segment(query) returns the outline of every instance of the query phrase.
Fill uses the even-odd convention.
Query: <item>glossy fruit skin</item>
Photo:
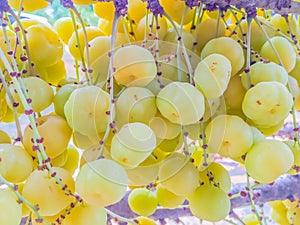
[[[299,85],[300,83],[300,72],[299,74],[300,68],[300,56],[297,56],[296,58],[296,62],[294,67],[292,71],[289,72],[289,75],[294,77],[298,82]]]
[[[205,110],[204,99],[203,94],[199,91],[192,85],[188,83],[172,82],[161,89],[156,98],[156,104],[159,111],[163,116],[171,121],[171,122],[182,125],[187,125],[192,124],[200,120],[203,115]]]
[[[65,119],[59,116],[47,115],[48,116],[43,116],[36,119],[37,127],[38,131],[40,135],[43,139],[43,143],[42,143],[45,147],[45,151],[49,158],[53,158],[57,157],[65,151],[67,147],[71,137],[72,131],[68,125]],[[33,149],[33,142],[30,140],[34,137],[32,127],[26,126],[24,133],[24,145],[27,152],[31,155],[35,157],[37,156],[35,151]]]
[[[78,167],[79,161],[79,152],[74,148],[68,148],[67,151],[67,159],[65,163],[62,167],[62,168],[66,170],[71,174],[73,175],[75,171]]]
[[[152,92],[145,88],[137,87],[129,87],[121,93],[118,98],[116,102],[116,127],[122,127],[125,123],[140,122],[147,124],[149,124],[149,122],[155,115],[157,111],[155,100],[155,97]]]
[[[75,89],[71,94],[64,106],[64,113],[67,121],[70,127],[75,131],[88,136],[94,136],[100,133],[105,131],[108,123],[109,116],[107,113],[110,107],[110,101],[109,94],[99,87],[97,86],[85,86]]]
[[[206,170],[200,172],[199,175],[201,183],[214,185],[218,185],[218,187],[222,189],[225,193],[228,193],[230,191],[231,187],[231,182],[230,175],[226,169],[221,164],[214,162],[212,162]]]
[[[76,192],[81,196],[83,200],[89,204],[93,205],[102,206],[107,206],[115,203],[121,200],[125,194],[127,188],[128,182],[128,178],[125,170],[119,164],[112,160],[106,159],[99,159],[87,163],[82,166],[78,175],[75,182],[76,188]]]
[[[233,76],[237,74],[243,67],[245,62],[243,49],[240,44],[237,43],[234,39],[227,37],[218,37],[220,38],[215,38],[209,41],[204,47],[201,52],[201,58],[203,59],[209,55],[215,53],[224,55],[231,62],[232,70],[231,76]]]
[[[179,24],[181,23],[182,17],[184,14],[184,18],[185,18],[183,22],[184,25],[189,23],[192,20],[194,12],[189,8],[186,9],[185,2],[180,0],[160,0],[160,3],[168,15],[170,15],[171,18]]]
[[[219,24],[217,19],[208,18],[199,24],[196,29],[196,39],[197,43],[196,48],[200,53],[201,51],[207,42],[215,38],[224,36],[225,34],[226,28],[224,23],[220,21]],[[217,32],[216,33],[217,26],[218,28]]]
[[[112,2],[99,2],[93,5],[94,13],[99,17],[106,20],[111,21],[113,20],[115,10],[114,3]]]
[[[31,77],[23,78],[22,80],[27,91],[28,95],[31,100],[31,106],[34,112],[40,112],[46,108],[51,105],[52,101],[53,101],[54,93],[50,85],[40,78],[31,76],[33,77]],[[18,93],[16,93],[16,84],[12,83],[9,87],[10,90],[13,96],[16,103],[18,103],[17,110],[18,113],[22,113],[26,112],[21,101]],[[7,94],[6,95],[6,101],[9,102],[8,106],[12,109],[13,109],[13,105],[11,104]]]
[[[53,26],[54,29],[57,33],[59,37],[63,42],[64,44],[68,44],[68,42],[74,31],[74,26],[71,17],[62,17],[55,21],[55,22]],[[80,24],[76,24],[76,28],[79,29],[81,28],[81,26]]]
[[[139,215],[144,216],[148,216],[153,214],[156,210],[158,202],[157,199],[156,195],[149,190],[145,188],[137,188],[132,191],[131,192],[128,197],[128,203],[131,210]]]
[[[126,168],[132,168],[136,167],[141,163],[148,157],[151,155],[156,146],[156,138],[154,133],[150,127],[142,123],[138,122],[128,123],[121,127],[118,133],[116,133],[112,140],[111,147],[111,155],[113,159],[122,165]]]
[[[270,140],[266,139],[256,144],[251,148],[246,157],[245,165],[247,171],[252,178],[261,183],[270,183],[276,180],[280,176],[288,172],[292,166],[294,161],[293,151],[284,143],[278,140]]]
[[[9,144],[11,143],[11,139],[10,137],[5,131],[1,130],[0,131],[0,144]]]
[[[251,48],[259,52],[264,43],[268,40],[267,39],[263,31],[259,26],[257,23],[252,23],[251,26]],[[237,35],[241,38],[243,38],[243,35],[241,31],[242,30],[244,34],[245,33],[247,32],[247,22],[248,21],[244,20],[240,23],[240,25],[242,29],[238,29],[235,31],[237,31]],[[276,31],[271,28],[267,27],[269,26],[264,26],[264,30],[268,35],[270,38],[275,36],[276,35]],[[256,18],[260,21],[267,24],[268,25],[272,26],[269,20],[261,16],[257,16]]]
[[[228,114],[235,115],[243,115],[242,110],[242,103],[246,90],[242,84],[242,81],[240,76],[235,76],[230,79],[230,80],[227,88],[223,95],[225,102],[226,106],[226,110]]]
[[[152,182],[153,182],[157,179],[159,167],[159,163],[157,159],[152,155],[150,155],[146,160],[141,163],[136,167],[131,169],[126,169],[127,175],[128,175],[129,185],[135,187],[141,186],[145,186]]]
[[[27,30],[26,34],[28,41],[28,49],[30,53],[31,60],[38,65],[49,66],[53,65],[60,61],[63,55],[63,46],[56,32],[52,30],[52,29],[41,23],[39,24],[30,26]],[[44,52],[47,51],[47,54]]]
[[[56,114],[60,116],[65,118],[64,109],[65,104],[69,98],[71,94],[74,90],[78,88],[78,85],[72,84],[67,84],[63,86],[62,86],[56,93],[54,97],[53,103],[54,101],[54,107]]]
[[[270,127],[277,125],[287,117],[290,111],[293,104],[293,99],[291,94],[288,90],[283,84],[276,81],[268,81],[264,82],[260,82],[253,87],[248,90],[245,95],[242,104],[242,109],[244,114],[252,121],[257,125],[263,127],[263,128]],[[271,98],[267,96],[273,96]]]
[[[33,161],[31,157],[22,147],[13,145],[11,144],[0,144],[0,156],[1,160],[0,167],[0,172],[3,177],[8,181],[14,183],[19,183],[25,181],[27,177],[28,177],[33,169]]]
[[[250,75],[249,73],[251,84],[255,85],[260,82],[269,81],[277,81],[283,84],[284,85],[286,85],[288,81],[288,74],[284,67],[277,64],[273,62],[267,62],[269,63],[263,62],[258,62],[250,66]]]
[[[162,162],[160,166],[158,175],[160,184],[165,188],[170,191],[179,196],[187,196],[191,194],[198,187],[199,183],[199,172],[193,164],[184,155],[178,154],[175,152]]]
[[[233,157],[233,158],[241,156],[247,152],[251,147],[253,143],[253,137],[252,132],[250,127],[244,120],[237,116],[231,115],[226,115],[222,114],[224,115],[219,115],[213,118],[206,128],[207,139],[207,143],[209,147],[207,150],[208,153],[217,153],[223,156],[228,157]]]
[[[7,101],[5,95],[6,97],[6,92],[3,88],[0,92],[0,121],[6,122],[4,121],[3,121],[6,116],[8,113],[8,108],[9,108],[7,104]],[[2,134],[0,136],[2,137],[3,135],[3,137],[6,135]],[[2,139],[1,137],[0,139]]]
[[[91,205],[84,203],[80,203],[75,206],[75,208],[71,211],[70,215],[67,216],[65,220],[63,220],[63,225],[84,225],[88,224],[99,225],[103,225],[107,223],[107,216],[106,211],[104,207]]]
[[[89,46],[90,46],[89,50],[90,68],[91,68],[93,72],[91,73],[92,81],[97,84],[102,85],[106,82],[107,78],[107,75],[109,71],[109,65],[110,59],[109,54],[111,43],[111,37],[109,36],[98,36],[89,42]],[[127,45],[128,41],[125,34],[121,33],[117,33],[116,36],[116,40],[115,47],[118,48],[122,46],[123,45]],[[84,57],[87,58],[87,51],[85,47],[84,52]]]
[[[157,69],[154,58],[150,51],[137,45],[131,45],[120,48],[115,52],[114,56],[114,60],[116,71],[115,69],[114,77],[119,84],[129,87],[130,86],[143,87],[150,83],[155,77],[157,72]]]
[[[163,17],[158,17],[158,23],[160,28],[158,29],[156,29],[157,25],[156,24],[156,20],[153,14],[148,14],[148,20],[147,22],[147,17],[145,16],[141,19],[137,25],[136,32],[135,31],[136,39],[136,40],[141,41],[145,39],[149,39],[153,40],[156,36],[161,40],[163,40],[167,32],[168,27],[166,19]],[[149,27],[152,26],[152,28]],[[146,37],[145,35],[146,33]]]
[[[64,194],[65,192],[60,185],[58,185],[51,175],[48,170],[34,170],[29,176],[23,187],[22,194],[25,198],[33,204],[38,204],[40,209],[39,208],[39,213],[43,216],[53,216],[57,214],[62,210],[68,206],[74,199],[72,196]],[[63,169],[58,167],[53,167],[56,176],[61,179],[63,183],[67,185],[68,190],[74,193],[75,187],[74,181],[70,173]]]
[[[207,221],[216,222],[221,220],[225,218],[228,214],[230,210],[230,200],[226,193],[223,190],[212,185],[202,185],[197,188],[194,193],[191,194],[188,198],[190,206],[191,211],[194,215],[200,219],[207,220]]]
[[[280,36],[277,36],[270,38],[270,42],[271,42],[278,53],[279,56],[283,65],[283,66],[286,70],[288,72],[292,71],[296,64],[296,56],[297,56],[293,46],[292,45],[288,40]],[[266,41],[262,47],[260,51],[261,56],[265,59],[269,60],[278,64],[280,64],[280,61],[274,51],[272,47],[268,41]]]
[[[213,98],[217,98],[223,95],[228,86],[229,81],[231,76],[231,72],[232,70],[230,61],[224,56],[220,54],[210,54],[201,61],[196,67],[195,74],[193,78],[196,84],[196,87],[200,89],[206,97],[208,99]]]
[[[68,45],[70,52],[74,58],[78,60],[78,61],[82,61],[80,51],[83,53],[86,45],[83,28],[82,28],[77,31],[78,32],[80,47],[79,46],[77,42],[76,34],[74,31],[72,34],[70,38],[69,37]],[[104,34],[99,28],[92,26],[88,27],[86,27],[86,31],[88,40],[88,42],[92,41],[96,37],[104,35]]]
[[[165,188],[161,185],[158,185],[156,191],[158,202],[159,204],[165,208],[172,209],[174,209],[184,202],[185,198],[185,196],[180,196],[176,195]]]
[[[11,190],[5,189],[0,189],[0,220],[2,224],[9,225],[19,225],[21,221],[22,217],[22,208],[21,204],[17,203],[16,199],[13,192]]]
[[[22,3],[22,7],[25,13],[26,12],[32,12],[41,9],[46,8],[49,4],[50,3],[46,0],[23,0]],[[9,5],[15,9],[17,10],[19,9],[21,0],[8,0]]]
[[[299,174],[300,172],[299,170],[300,166],[300,148],[299,144],[298,144],[291,140],[287,140],[283,142],[291,149],[294,156],[294,160],[293,165],[289,171],[287,173],[291,175]]]
[[[34,68],[34,73],[48,83],[52,85],[58,85],[60,81],[66,79],[67,75],[66,67],[65,62],[61,59],[56,63],[50,66],[43,67],[45,66],[41,65],[35,65]]]
[[[147,3],[142,1],[136,0],[128,0],[128,12],[130,15],[131,19],[133,19],[134,20],[136,24],[146,15],[146,7]]]

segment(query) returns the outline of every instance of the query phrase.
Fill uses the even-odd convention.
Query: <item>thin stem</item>
[[[261,207],[261,215],[263,219],[265,225],[268,225],[267,218],[265,214],[264,207]]]
[[[273,30],[274,31],[275,31],[283,37],[287,39],[288,41],[296,46],[297,50],[300,50],[300,47],[298,43],[296,44],[292,38],[285,34],[281,31],[275,28],[269,24],[263,21],[259,21],[258,19],[258,22],[262,25],[266,26],[268,28]]]
[[[296,200],[297,202],[295,205],[294,210],[294,214],[293,212],[290,218],[292,222],[292,224],[295,224],[295,221],[297,213],[296,212],[299,207],[299,198],[296,198],[295,202]]]
[[[85,40],[85,46],[87,54],[87,62],[88,68],[90,64],[89,49],[88,38],[86,29],[85,24],[85,23],[82,18],[78,10],[75,7],[73,8],[72,9],[76,15],[80,22],[82,26],[83,31]]]
[[[5,76],[4,77],[1,67],[0,70],[0,79],[5,90],[10,102],[12,106],[14,102],[15,102],[12,94],[11,93],[6,81]],[[16,125],[18,138],[20,138],[20,141],[23,142],[23,138],[21,130],[21,128],[17,111],[15,107],[13,107],[13,111],[15,122]]]
[[[217,22],[216,33],[215,37],[217,38],[218,36],[220,24],[220,20],[221,14],[220,10],[218,10],[218,15]]]
[[[157,65],[158,67],[159,55],[159,38],[158,29],[156,29],[155,32],[156,32],[155,35],[156,38],[154,39],[155,45],[155,52],[154,54],[156,62],[157,60]],[[158,22],[158,18],[159,17],[155,16],[155,24],[157,28],[159,26]]]
[[[30,105],[27,101],[28,98],[26,88],[24,88],[24,85],[21,79],[19,81],[16,77],[12,77],[12,81],[13,81],[16,87],[17,93],[19,93],[19,96],[25,110],[32,110],[31,106]],[[13,72],[13,68],[12,68],[4,54],[4,53],[1,48],[0,51],[0,57],[9,74]],[[30,121],[33,128],[36,128],[35,117],[34,119],[33,114],[29,115],[28,116]],[[42,159],[39,151],[37,151],[37,154],[39,161],[40,166],[42,163]],[[36,144],[36,139],[40,139],[40,137],[38,133],[37,132],[37,136],[35,136],[34,141],[35,146]],[[42,149],[44,149],[44,146],[40,144]],[[21,83],[23,84],[23,88],[22,90]]]
[[[16,190],[16,186],[13,184],[12,184],[5,179],[1,174],[0,172],[0,182],[8,186],[13,192],[17,197],[19,201],[26,204],[36,215],[38,219],[43,219],[43,218],[38,211],[37,208],[26,199],[22,196],[18,190]],[[49,223],[48,223],[49,225],[51,224]]]
[[[11,55],[11,62],[14,70],[18,72],[19,72],[18,65],[13,55]],[[28,95],[25,85],[24,86],[23,82],[20,82],[20,85],[22,90],[24,94],[26,99],[30,98],[28,96]],[[4,28],[3,31],[6,42],[9,43],[9,39],[6,31],[6,28]],[[23,70],[26,67],[25,62],[23,62]],[[11,50],[11,47],[8,45],[7,45],[9,50]],[[24,45],[26,46],[26,49],[28,49],[28,45]],[[18,38],[19,37],[19,33],[17,33]],[[21,44],[20,47],[22,48]]]
[[[202,20],[205,12],[203,8],[204,4],[202,3],[200,3],[199,8],[198,19],[197,17],[196,23],[197,25],[200,24],[200,23]]]
[[[297,124],[297,119],[296,114],[295,105],[293,104],[291,112],[292,112],[293,125],[295,132],[294,130],[295,134],[294,139],[295,145],[297,142],[298,146],[300,144],[299,139],[299,132]]]
[[[144,31],[144,40],[147,40],[147,29],[149,22],[149,18],[148,17],[149,13],[149,9],[147,9],[146,12],[146,23]]]
[[[48,169],[51,176],[53,176],[53,177],[57,184],[59,184],[64,190],[66,194],[66,195],[70,195],[74,196],[70,190],[65,188],[65,184],[55,175],[54,176],[55,172],[53,168],[45,151],[45,147],[42,143],[37,141],[38,140],[42,140],[42,139],[37,128],[36,122],[31,104],[27,102],[28,96],[26,89],[22,80],[22,78],[18,78],[14,76],[12,77],[11,77],[13,82],[14,82],[16,90],[19,95],[21,102],[25,110],[33,112],[28,115],[29,122],[30,120],[30,125],[33,131],[34,136],[33,139],[34,145],[39,147],[37,148],[39,148],[36,152],[38,158],[40,169],[44,165],[46,165],[47,169]],[[10,74],[14,71],[6,58],[2,49],[0,49],[0,58],[8,71]],[[21,84],[23,86],[23,90],[21,86]],[[18,72],[17,67],[16,70]]]
[[[240,216],[235,213],[236,212],[232,211],[233,217],[243,225],[246,225],[240,217]]]
[[[113,75],[114,71],[114,64],[113,60],[115,44],[116,40],[116,36],[118,27],[118,23],[120,16],[119,14],[115,12],[112,27],[111,43],[110,54],[110,60],[108,76],[107,80],[109,81],[110,93],[109,91],[110,99],[109,114],[109,118],[106,130],[103,139],[100,141],[102,142],[100,148],[100,157],[103,153],[104,149],[104,144],[108,137],[110,132],[111,126],[109,126],[113,123],[114,109],[114,79]]]
[[[183,42],[181,38],[179,41],[182,46],[182,48],[185,60],[188,68],[190,80],[190,83],[193,83],[193,71],[190,60]],[[180,34],[175,24],[168,14],[166,13],[164,13],[165,18],[166,17],[173,27],[178,37],[180,37]]]
[[[278,60],[280,65],[283,66],[283,63],[281,58],[277,50],[271,41],[269,36],[265,30],[262,26],[260,22],[257,18],[254,18],[254,20],[263,32],[265,37],[266,37],[267,40],[275,54]]]
[[[152,25],[154,25],[155,17],[156,16],[152,16],[151,19],[151,25],[150,30],[150,34],[154,34],[153,33],[154,26]]]
[[[237,194],[232,194],[230,197],[230,199],[232,199],[240,197],[240,193],[235,193]]]
[[[5,21],[7,25],[11,31],[14,31],[14,29],[12,25],[10,20],[8,19],[9,20]],[[8,13],[6,12],[5,11],[3,19],[4,18],[8,18]],[[3,22],[2,23],[3,25]]]
[[[74,57],[75,66],[76,78],[79,83],[80,81],[80,77],[79,68],[79,64],[77,59],[75,58]]]
[[[188,146],[188,142],[186,133],[186,129],[185,126],[182,126],[183,138],[183,145],[184,143],[183,148],[183,152],[185,155],[189,155]]]
[[[296,32],[295,34],[293,33],[292,32],[291,25],[289,21],[289,17],[287,16],[285,19],[289,29],[289,33],[293,42],[292,43],[296,45],[297,49],[299,50],[298,46],[297,48],[298,45],[295,43],[299,42],[297,40]],[[294,15],[292,14],[291,14],[291,18],[292,20]]]
[[[112,217],[117,219],[121,221],[129,223],[131,225],[138,225],[134,220],[130,219],[128,219],[117,214],[105,208],[105,209],[107,213],[108,214]]]
[[[74,28],[75,36],[76,36],[77,44],[78,49],[82,63],[83,70],[88,84],[90,83],[90,79],[86,65],[86,64],[83,52],[81,48],[81,44],[78,31],[74,14],[78,17],[81,23],[83,31],[85,38],[85,43],[87,50],[87,59],[88,65],[89,67],[89,62],[88,45],[88,41],[84,22],[80,16],[80,13],[76,10],[75,6],[74,8],[70,9],[70,12]]]
[[[14,102],[14,100],[13,95],[12,95],[8,86],[6,82],[5,76],[4,75],[0,67],[0,78],[5,89],[9,99],[11,103],[12,106]],[[20,138],[21,142],[23,141],[23,137],[22,135],[21,128],[19,120],[17,111],[15,107],[13,107],[13,112],[16,125],[18,138]],[[3,33],[5,40],[7,46],[9,51],[11,51],[12,50],[10,44],[10,43],[7,32],[6,27],[3,27]],[[16,63],[13,55],[11,55],[11,59],[15,68],[17,68],[17,64]],[[1,22],[3,22],[2,20]]]
[[[121,17],[121,20],[124,32],[126,38],[128,43],[132,42],[130,40],[129,33],[127,27],[126,20],[125,22],[124,17]]]
[[[230,7],[229,9],[231,13],[236,21],[235,23],[236,25],[235,27],[229,36],[230,38],[234,33],[235,35],[236,29],[238,29],[239,27],[241,34],[243,34],[243,31],[241,26],[240,25],[241,21],[242,23],[242,18],[240,19],[238,19],[234,11],[233,12],[233,8]]]
[[[258,221],[260,225],[263,225],[259,214],[256,208],[253,198],[253,190],[251,185],[250,184],[250,178],[248,174],[246,174],[247,180],[247,186],[249,190],[249,196],[251,204],[251,207],[254,213],[257,218]]]
[[[235,34],[234,33],[236,40],[237,38],[237,40],[242,46],[243,47],[247,48],[247,44],[240,38]],[[222,19],[226,27],[226,29],[228,29],[232,34],[233,32],[233,31],[229,26],[227,22],[224,18],[223,16]],[[256,51],[250,48],[251,50],[250,52],[253,54],[258,55],[260,54]],[[262,57],[260,56],[261,61],[262,61]]]
[[[194,7],[194,12],[192,22],[191,23],[190,32],[191,34],[194,29],[196,20],[197,12],[197,8],[199,7]]]
[[[263,186],[265,184],[260,183],[256,183],[254,184],[253,184],[251,188],[253,189]]]
[[[181,44],[183,25],[186,13],[188,12],[188,8],[186,5],[184,12],[182,16],[180,25],[178,33],[179,33],[178,35],[177,52],[177,58],[176,56],[177,61],[177,65],[178,81],[182,81],[182,77],[181,62]]]
[[[129,14],[130,13],[127,13],[128,21],[129,19],[130,29],[130,34],[134,39],[135,40],[136,40],[136,36],[135,35],[133,26],[133,22]],[[129,42],[130,44],[130,40],[129,38]],[[127,33],[126,31],[125,33]]]
[[[18,12],[17,16],[18,14],[18,18],[20,18],[23,6],[23,0],[20,0]]]
[[[206,167],[207,167],[208,164],[207,153],[206,149],[207,145],[206,140],[205,127],[203,122],[200,122],[200,127],[201,131],[202,141],[203,157],[204,159],[203,166]],[[201,168],[199,165],[199,169]]]
[[[30,73],[30,75],[33,75],[34,73],[33,66],[32,68],[32,63],[29,50],[28,45],[29,47],[27,38],[26,33],[26,32],[21,22],[17,16],[14,12],[14,11],[10,9],[9,12],[13,17],[16,21],[22,32],[23,37],[25,46],[25,50],[27,55],[28,65]]]
[[[192,24],[193,24],[192,27],[195,31],[197,26],[200,22],[200,17],[203,16],[204,12],[203,7],[202,9],[203,4],[201,2],[199,6],[199,8],[198,6],[195,10],[195,14],[193,20],[195,20]],[[193,29],[190,29],[190,33],[191,32],[193,36],[193,41],[194,41],[192,49],[192,52],[195,52],[197,45],[197,32],[192,32],[192,30]],[[198,16],[197,14],[196,10],[197,12],[198,10]],[[196,20],[196,15],[198,17]]]
[[[230,224],[234,225],[238,225],[238,224],[229,219],[224,219],[224,221]]]
[[[254,18],[255,21],[263,32],[265,36],[266,37],[268,42],[273,50],[278,60],[280,65],[283,66],[283,63],[281,58],[277,50],[273,44],[270,40],[270,39],[267,33],[263,27],[262,26],[260,22],[257,18]],[[294,103],[291,109],[293,120],[293,124],[295,132],[295,142],[299,143],[299,132],[297,128],[297,121],[295,108]],[[289,83],[287,85],[288,90],[291,92],[291,89]]]
[[[251,32],[252,18],[247,18],[247,30],[246,43],[247,41],[246,48],[247,48],[246,53],[247,53],[246,58],[246,69],[245,71],[247,75],[249,87],[248,88],[252,87],[251,86],[250,70],[251,58]]]

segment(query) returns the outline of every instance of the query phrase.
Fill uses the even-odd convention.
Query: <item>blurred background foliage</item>
[[[46,9],[35,11],[34,14],[35,15],[41,16],[47,18],[49,23],[53,25],[56,20],[62,17],[66,17],[70,16],[69,10],[64,8],[60,5],[59,0],[54,0]],[[76,6],[79,12],[80,12],[83,19],[86,23],[95,26],[97,26],[98,21],[98,17],[94,14],[92,5],[88,5],[90,6]]]

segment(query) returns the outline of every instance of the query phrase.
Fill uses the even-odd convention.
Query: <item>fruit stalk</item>
[[[117,214],[116,214],[110,210],[108,209],[106,209],[107,214],[114,218],[119,220],[120,221],[129,223],[131,225],[138,225],[136,222],[130,219],[128,219]]]
[[[8,96],[8,97],[12,104],[13,104],[14,100],[12,95],[10,91],[4,76],[2,71],[0,68],[0,79],[3,86]],[[18,140],[19,138],[22,143],[23,137],[21,130],[20,122],[18,116],[16,108],[13,108],[13,112],[16,125],[17,133],[18,137],[17,138]]]
[[[43,143],[43,139],[40,135],[38,131],[35,119],[34,112],[30,104],[28,101],[29,98],[23,83],[22,78],[17,78],[17,76],[11,76],[12,80],[15,84],[16,85],[16,89],[19,94],[21,102],[23,105],[25,110],[25,114],[27,115],[34,133],[34,136],[33,141],[35,146],[38,146],[38,149],[37,154],[40,168],[41,168],[45,165],[49,171],[50,175],[54,178],[58,185],[60,185],[63,189],[66,185],[56,176],[51,164],[49,158],[46,153],[45,150]],[[0,58],[4,64],[9,73],[9,74],[18,73],[19,73],[19,71],[15,72],[11,66],[6,58],[1,48],[0,50]],[[66,194],[69,195],[73,195],[71,191],[69,189],[65,189]]]
[[[26,199],[22,196],[18,190],[18,186],[10,183],[0,174],[0,182],[6,185],[7,185],[17,197],[18,198],[18,202],[23,203],[24,203],[36,214],[37,218],[38,219],[43,220],[43,218],[39,213],[37,208]],[[50,223],[46,221],[43,222],[45,222],[49,225],[50,225]]]
[[[247,173],[246,177],[247,175],[247,189],[249,190],[248,195],[249,193],[249,197],[251,204],[251,206],[252,210],[257,218],[258,221],[260,225],[262,225],[262,222],[259,214],[255,205],[253,191],[252,187],[250,183],[250,177]]]

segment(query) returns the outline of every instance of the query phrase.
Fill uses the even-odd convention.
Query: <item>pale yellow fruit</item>
[[[55,158],[64,152],[67,147],[71,137],[72,131],[69,126],[65,119],[59,116],[46,115],[48,116],[43,116],[36,119],[37,129],[40,135],[43,139],[42,145],[44,145],[46,154],[51,158]],[[34,138],[34,133],[32,128],[29,125],[25,128],[23,142],[26,150],[29,154],[36,157],[36,151],[32,149],[34,144],[32,141],[33,136]]]
[[[56,183],[55,179],[53,178],[54,174],[50,174],[49,170],[34,170],[29,176],[26,181],[23,188],[22,195],[30,202],[34,205],[39,205],[39,213],[43,216],[51,216],[55,215],[65,208],[73,201],[74,201],[74,197],[67,195],[60,185]],[[70,190],[73,194],[75,188],[74,181],[70,173],[63,169],[57,167],[53,167],[53,169],[57,178],[62,180],[62,182],[66,185],[68,190]]]

